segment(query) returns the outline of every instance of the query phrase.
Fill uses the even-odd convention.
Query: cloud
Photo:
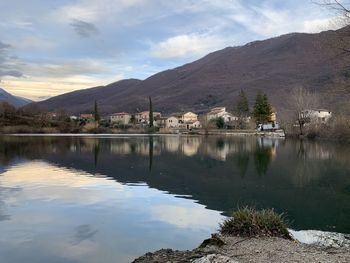
[[[13,68],[14,66],[12,62],[14,59],[9,53],[9,49],[12,47],[8,44],[6,44],[0,41],[0,77],[9,76],[16,77],[20,77],[23,75],[22,72],[19,71]]]
[[[152,46],[152,53],[155,57],[163,59],[180,58],[186,58],[190,57],[192,58],[201,56],[206,54],[211,51],[212,51],[221,46],[223,41],[219,38],[203,35],[199,35],[193,34],[191,35],[182,35],[171,37],[157,44]]]
[[[16,78],[23,76],[23,73],[15,70],[0,70],[0,77],[7,76],[18,77]]]
[[[191,202],[184,202],[181,204],[164,204],[152,207],[151,212],[155,219],[182,228],[191,228],[204,229],[211,228],[214,226],[224,218],[219,212],[205,209],[202,205],[194,204],[189,203]]]
[[[0,52],[3,50],[10,48],[11,46],[8,44],[2,43],[0,40]]]
[[[331,29],[335,30],[345,26],[344,21],[339,17],[335,17],[333,18],[325,18],[308,20],[304,21],[303,26],[303,32],[312,33],[317,33],[325,30],[329,30]]]
[[[126,9],[127,10],[133,7],[139,7],[152,2],[149,0],[101,0],[97,1],[93,0],[77,0],[75,4],[62,5],[56,10],[48,14],[48,17],[55,21],[62,23],[64,23],[68,20],[74,20],[74,19],[91,23],[106,19],[112,16],[114,18],[118,18],[118,15],[127,17]],[[139,13],[139,16],[142,16],[142,13]]]
[[[91,23],[76,19],[73,19],[71,23],[70,24],[78,35],[83,38],[87,38],[97,34],[99,33],[99,31],[95,25]]]

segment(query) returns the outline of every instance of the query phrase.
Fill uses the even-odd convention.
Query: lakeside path
[[[346,263],[350,262],[350,247],[337,248],[331,247],[324,247],[304,244],[297,241],[273,237],[259,238],[248,238],[219,236],[225,243],[222,247],[212,246],[207,246],[203,248],[197,248],[191,251],[176,251],[169,249],[163,249],[153,253],[148,253],[141,257],[133,261],[133,263],[159,263],[163,262],[172,263],[183,263],[187,262],[200,263],[241,263],[256,262],[260,263],[281,262],[302,262],[311,263],[315,262],[326,263]]]

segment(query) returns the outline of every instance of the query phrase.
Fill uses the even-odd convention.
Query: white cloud
[[[16,41],[14,41],[10,44],[16,49],[32,49],[30,50],[37,49],[41,50],[46,49],[51,49],[57,46],[57,41],[55,41],[40,37],[32,35],[30,36],[26,36]]]
[[[222,47],[223,42],[221,38],[218,38],[210,36],[193,34],[192,35],[188,35],[180,35],[166,39],[166,40],[157,44],[152,46],[152,53],[155,57],[164,59],[179,58],[195,58],[206,54],[218,48]]]
[[[334,29],[332,30],[338,29],[344,26],[345,26],[344,21],[339,17],[336,17],[332,18],[325,18],[308,20],[304,21],[303,26],[303,32],[312,33],[316,33],[327,30]]]
[[[195,228],[199,229],[201,228],[205,229],[209,228],[213,228],[213,226],[217,226],[218,222],[222,221],[224,217],[220,213],[216,211],[210,210],[205,209],[204,206],[188,202],[184,202],[177,205],[173,204],[169,205],[164,204],[152,207],[151,211],[154,218],[157,220],[183,228]]]
[[[126,9],[144,4],[148,0],[101,0],[97,1],[93,0],[81,0],[73,4],[63,6],[57,10],[48,15],[50,17],[57,21],[65,23],[71,20],[80,20],[90,22],[90,23],[100,21],[98,20],[104,19],[112,15],[122,14]]]

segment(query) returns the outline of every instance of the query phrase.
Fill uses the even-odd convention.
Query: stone
[[[239,262],[232,259],[226,256],[221,255],[217,254],[211,254],[197,259],[191,262],[194,263],[239,263]]]

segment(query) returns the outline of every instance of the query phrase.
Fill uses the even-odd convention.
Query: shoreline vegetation
[[[349,246],[339,247],[329,247],[317,245],[308,245],[299,242],[292,237],[288,230],[288,225],[284,214],[278,214],[272,209],[257,210],[253,208],[246,207],[240,208],[233,212],[232,217],[228,218],[219,225],[219,233],[212,234],[211,238],[204,240],[200,246],[190,251],[180,251],[169,249],[162,249],[152,253],[148,253],[134,260],[133,263],[187,262],[198,263],[219,263],[260,262],[264,263],[273,262],[350,262],[350,250]]]

